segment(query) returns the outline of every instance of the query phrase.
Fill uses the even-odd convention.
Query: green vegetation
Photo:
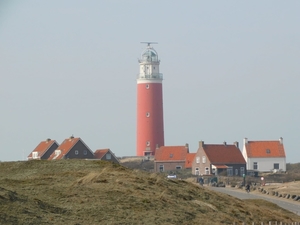
[[[285,222],[300,221],[298,216],[267,202],[260,200],[251,200],[243,201],[220,193],[216,193],[193,183],[183,180],[167,179],[161,175],[127,168],[120,165],[94,160],[59,160],[52,161],[0,162],[0,224],[92,224],[231,224],[235,222],[258,222],[279,221]]]

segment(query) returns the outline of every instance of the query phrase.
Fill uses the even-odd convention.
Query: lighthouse
[[[161,146],[164,146],[164,134],[163,111],[163,92],[162,87],[163,75],[159,71],[160,60],[158,59],[158,55],[154,48],[150,44],[157,44],[153,42],[146,42],[147,46],[145,50],[142,52],[141,57],[138,61],[139,63],[139,73],[137,79],[137,125],[136,156],[149,156],[155,154],[155,149]]]

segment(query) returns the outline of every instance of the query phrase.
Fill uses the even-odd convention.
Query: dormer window
[[[170,158],[173,158],[173,154],[170,154]]]
[[[270,154],[270,149],[266,149],[266,153],[269,154]]]
[[[61,154],[61,150],[55,150],[55,156],[57,156]]]
[[[37,159],[38,157],[38,152],[32,152],[32,157],[33,159]]]

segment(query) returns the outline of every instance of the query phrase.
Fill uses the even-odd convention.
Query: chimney
[[[204,141],[199,141],[199,148],[202,147],[203,149],[204,145]]]
[[[244,138],[244,145],[248,144],[248,138]]]
[[[226,147],[227,144],[225,140],[223,143]]]
[[[234,144],[238,149],[239,147],[239,142],[235,141]]]
[[[46,141],[47,143],[52,140],[49,138],[47,138]]]
[[[281,136],[279,139],[280,144],[283,144],[283,138]]]
[[[188,154],[189,152],[189,144],[187,142],[185,145],[185,149],[186,147]]]

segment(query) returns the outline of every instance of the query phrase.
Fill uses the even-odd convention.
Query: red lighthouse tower
[[[158,55],[154,48],[150,45],[155,43],[147,42],[147,48],[143,51],[139,60],[140,71],[137,78],[137,147],[136,152],[137,156],[154,155],[156,147],[164,146],[164,135],[163,112],[163,102],[162,83],[163,77],[159,70],[160,60],[158,59]]]

